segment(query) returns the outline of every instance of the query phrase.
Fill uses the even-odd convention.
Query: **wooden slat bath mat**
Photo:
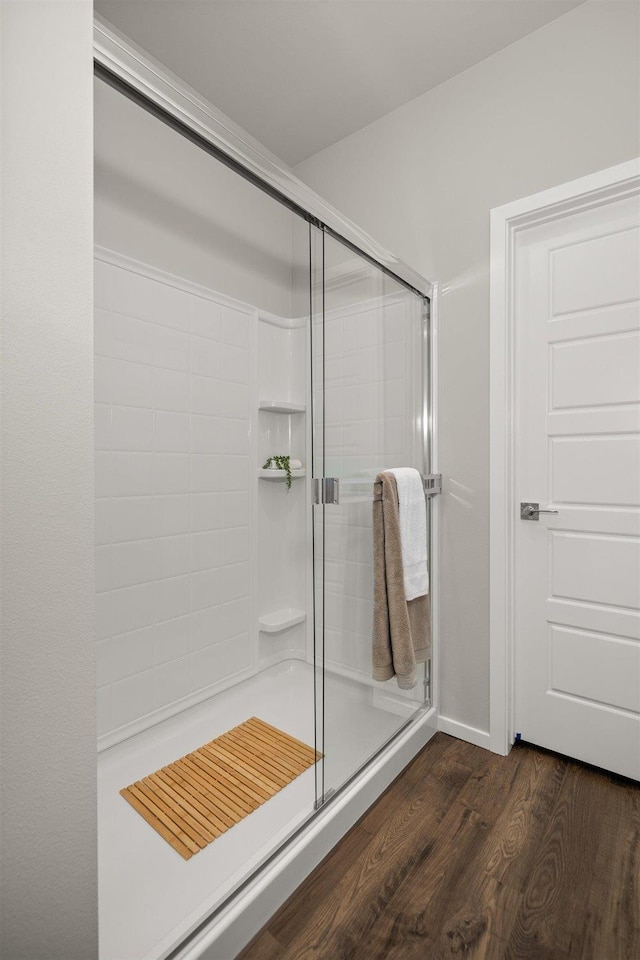
[[[311,747],[257,718],[253,717],[189,754],[121,790],[120,794],[184,859],[188,859],[253,811],[321,758]]]

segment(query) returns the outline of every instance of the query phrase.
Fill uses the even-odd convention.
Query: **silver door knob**
[[[547,509],[540,509],[538,502],[521,502],[520,507],[521,507],[520,514],[521,519],[528,520],[537,521],[540,513],[551,514],[558,514],[559,510]]]

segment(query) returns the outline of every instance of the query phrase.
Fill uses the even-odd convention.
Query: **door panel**
[[[551,410],[557,411],[562,409],[637,403],[640,399],[640,334],[636,331],[551,344]],[[615,371],[615,378],[602,377],[603,367]]]
[[[419,665],[417,683],[413,690],[399,690],[395,678],[381,684],[371,678],[373,606],[373,548],[372,525],[373,483],[378,472],[397,466],[413,466],[423,472],[426,468],[423,426],[423,377],[426,373],[424,302],[335,239],[318,232],[316,239],[316,307],[312,322],[313,384],[313,478],[339,477],[339,503],[318,504],[314,509],[316,644],[323,666],[318,703],[318,739],[323,756],[321,799],[348,780],[413,714],[425,701],[424,665]]]
[[[555,503],[598,505],[607,503],[614,506],[638,506],[640,486],[640,449],[635,434],[628,435],[577,437],[551,437],[549,446],[550,462],[550,497]]]
[[[640,696],[640,645],[619,638],[550,623],[550,688],[552,692],[569,694],[600,704],[638,713]]]
[[[524,739],[632,777],[640,778],[640,310],[640,242],[638,197],[632,197],[525,230],[516,241],[516,478],[519,501],[535,501],[557,513],[539,515],[538,521],[516,521],[516,729]]]
[[[640,231],[636,225],[617,232],[609,230],[605,225],[602,235],[572,241],[551,251],[550,267],[552,279],[552,316],[622,303],[626,301],[637,301],[640,295],[640,280],[637,267]]]

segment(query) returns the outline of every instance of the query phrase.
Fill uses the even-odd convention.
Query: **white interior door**
[[[516,241],[515,299],[516,405],[515,470],[518,514],[515,542],[515,729],[522,739],[640,780],[640,211],[637,195],[615,200],[521,231]],[[553,513],[527,511],[533,519],[520,519],[520,502],[532,502]]]

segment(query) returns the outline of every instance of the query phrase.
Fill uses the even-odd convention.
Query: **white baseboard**
[[[447,717],[440,715],[438,718],[438,730],[445,733],[485,749],[490,750],[490,733],[471,726]]]

